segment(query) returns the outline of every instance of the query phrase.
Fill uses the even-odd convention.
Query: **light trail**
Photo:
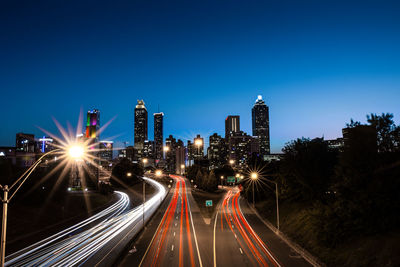
[[[84,263],[106,245],[129,227],[133,227],[139,224],[143,225],[142,217],[143,209],[147,220],[159,206],[166,195],[166,190],[160,183],[144,177],[146,181],[156,188],[157,193],[146,202],[141,205],[129,210],[130,201],[127,194],[120,192],[116,192],[121,197],[118,201],[108,208],[85,220],[60,232],[19,251],[10,255],[6,259],[6,266],[65,266],[84,265]]]
[[[249,260],[251,261],[253,266],[257,265],[262,266],[273,266],[280,267],[280,264],[272,254],[266,245],[256,233],[249,224],[242,212],[239,203],[240,192],[232,193],[232,190],[229,190],[224,199],[221,206],[221,219],[224,218],[231,231],[238,243],[241,254],[246,255]],[[223,223],[221,222],[221,231],[223,231]],[[237,231],[239,235],[235,235]]]
[[[167,251],[174,251],[173,249],[167,250],[164,248],[168,246],[169,242],[173,242],[175,235],[180,237],[177,239],[178,245],[170,247],[178,251],[176,266],[196,266],[194,255],[192,236],[196,234],[191,232],[189,220],[190,209],[190,205],[187,198],[187,192],[185,179],[179,176],[174,175],[170,175],[176,182],[171,200],[163,217],[139,265],[140,266],[159,266],[164,264],[163,260]],[[179,224],[178,232],[175,232],[174,228],[170,227],[174,218],[178,219]],[[199,265],[202,267],[200,255],[199,255]],[[178,226],[176,222],[174,226]],[[183,240],[187,240],[187,246],[185,241]],[[181,207],[177,208],[178,204]]]

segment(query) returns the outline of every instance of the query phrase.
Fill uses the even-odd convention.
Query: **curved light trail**
[[[202,266],[202,263],[195,232],[189,201],[187,195],[186,181],[183,177],[175,175],[169,175],[176,181],[175,186],[170,203],[146,251],[139,266],[155,266],[172,265],[181,267],[186,266]],[[170,262],[165,260],[170,255],[166,255],[170,253],[174,254],[176,252],[175,261]],[[197,251],[197,259],[195,256]]]
[[[252,266],[274,266],[278,267],[281,266],[277,259],[272,254],[265,243],[261,239],[255,232],[242,213],[238,200],[240,196],[240,192],[233,193],[230,189],[222,202],[221,211],[221,231],[223,231],[223,220],[224,220],[237,241],[241,253],[247,256]],[[217,265],[215,259],[214,260],[214,265]]]
[[[143,204],[134,208],[129,210],[130,201],[128,195],[124,193],[116,191],[116,193],[120,195],[120,199],[110,207],[83,221],[60,232],[6,257],[6,266],[67,266],[82,265],[91,257],[96,254],[99,250],[129,227],[135,226],[138,224],[143,225],[143,209],[145,216],[145,220],[151,216],[159,206],[166,195],[166,190],[161,184],[153,180],[143,177],[146,181],[156,188],[156,194]]]

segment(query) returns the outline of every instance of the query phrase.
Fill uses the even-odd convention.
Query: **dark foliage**
[[[346,135],[342,151],[332,150],[322,138],[309,139],[303,138],[295,140],[287,144],[283,149],[284,155],[282,161],[271,164],[261,164],[254,158],[254,164],[262,167],[265,177],[271,179],[275,178],[279,185],[280,200],[287,204],[292,203],[297,206],[301,204],[307,211],[307,227],[311,227],[316,242],[326,247],[335,247],[355,237],[382,233],[397,229],[400,222],[400,216],[398,212],[400,205],[400,174],[399,127],[394,124],[392,114],[383,114],[379,116],[372,114],[367,116],[368,126],[352,120],[347,126]],[[256,201],[273,197],[267,185],[255,190]],[[244,182],[244,196],[252,201],[252,191],[251,184]]]
[[[123,158],[119,163],[115,165],[112,171],[112,174],[110,178],[110,183],[111,183],[113,187],[123,187],[125,188],[130,186],[141,181],[141,177],[143,176],[144,172],[144,171],[141,165],[132,163],[131,161],[125,158]]]

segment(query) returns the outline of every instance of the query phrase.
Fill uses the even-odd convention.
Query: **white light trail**
[[[50,266],[66,266],[81,265],[108,243],[129,227],[143,224],[142,217],[143,209],[146,218],[150,218],[151,214],[158,208],[167,193],[164,187],[159,183],[155,181],[144,177],[146,181],[156,188],[156,194],[146,201],[143,208],[143,204],[132,209],[128,210],[130,204],[129,197],[124,193],[116,191],[120,196],[119,200],[111,206],[103,211],[73,226],[6,257],[6,261],[5,266]]]

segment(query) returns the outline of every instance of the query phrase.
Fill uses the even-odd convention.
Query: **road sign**
[[[206,207],[210,207],[213,206],[212,200],[206,200],[205,203]]]
[[[230,183],[235,183],[235,176],[228,176],[227,178],[227,182]]]

